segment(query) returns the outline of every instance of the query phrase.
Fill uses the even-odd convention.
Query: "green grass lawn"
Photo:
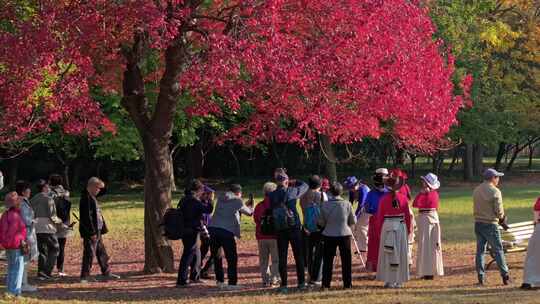
[[[126,302],[155,303],[159,302],[172,303],[178,302],[203,304],[226,303],[248,304],[253,303],[360,303],[499,303],[540,303],[538,299],[538,291],[524,292],[516,288],[521,282],[521,267],[524,255],[514,255],[510,260],[516,285],[510,288],[500,286],[496,272],[490,272],[490,285],[485,288],[474,287],[475,278],[473,261],[474,243],[471,193],[475,185],[471,184],[457,187],[443,187],[441,191],[441,201],[440,216],[443,233],[443,246],[445,253],[445,265],[448,269],[446,277],[429,283],[417,279],[407,283],[407,288],[398,291],[382,289],[379,282],[368,280],[365,276],[355,279],[355,289],[348,291],[333,290],[326,292],[292,293],[288,295],[278,295],[267,290],[248,290],[230,293],[214,292],[200,296],[189,292],[185,293],[162,285],[174,282],[174,275],[158,277],[161,281],[155,282],[156,276],[143,276],[127,279],[119,286],[79,287],[75,284],[59,285],[21,301],[21,303],[101,303]],[[115,262],[124,263],[122,252],[136,246],[142,246],[143,234],[143,209],[142,194],[119,194],[105,196],[101,205],[111,231],[107,238],[110,249],[114,251]],[[505,208],[510,222],[528,221],[532,219],[532,205],[540,194],[540,187],[536,185],[516,186],[503,184],[502,188]],[[254,227],[251,217],[242,217],[242,244],[251,244],[249,250],[256,251],[254,244]],[[261,200],[259,185],[245,186],[245,193],[254,192],[257,202]],[[80,248],[80,239],[74,238],[72,242],[73,248]],[[110,293],[110,297],[96,299],[105,292]],[[256,255],[252,260],[250,267],[255,267]],[[124,240],[115,249],[116,240]],[[339,272],[336,268],[335,280],[340,278]],[[64,299],[62,292],[71,295]],[[175,196],[174,205],[180,198]],[[333,286],[338,286],[340,282],[334,282]],[[0,298],[0,303],[9,303],[4,301]],[[75,202],[75,213],[78,206]]]

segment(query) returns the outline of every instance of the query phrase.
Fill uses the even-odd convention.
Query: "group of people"
[[[176,287],[183,288],[209,278],[209,270],[213,267],[218,288],[238,289],[238,262],[237,241],[241,236],[241,215],[252,217],[255,222],[261,280],[264,287],[279,286],[280,292],[288,292],[287,264],[290,244],[296,266],[297,286],[302,290],[314,285],[330,289],[337,247],[340,254],[343,288],[352,288],[352,255],[358,254],[368,271],[376,272],[376,279],[382,281],[385,288],[401,288],[410,278],[413,244],[417,243],[416,274],[427,281],[444,274],[440,224],[438,215],[440,182],[435,174],[431,173],[421,177],[422,188],[413,200],[406,173],[398,169],[376,169],[371,186],[353,176],[348,177],[343,184],[313,175],[306,182],[289,178],[284,168],[277,168],[273,180],[263,185],[264,199],[255,206],[253,195],[244,203],[242,186],[231,184],[226,192],[215,200],[215,191],[198,180],[193,180],[187,188],[177,207],[181,215],[183,252],[181,257]],[[7,284],[8,293],[13,296],[37,290],[27,280],[29,262],[38,260],[37,278],[41,280],[54,280],[53,270],[56,265],[58,276],[64,276],[64,251],[66,240],[72,233],[70,193],[64,189],[60,175],[52,175],[47,182],[41,179],[37,184],[37,194],[31,197],[31,184],[19,180],[14,190],[5,196],[5,211],[0,219],[0,249],[5,249],[8,261]],[[508,286],[510,278],[505,258],[499,226],[507,227],[501,192],[498,188],[500,177],[505,174],[489,169],[484,172],[484,181],[473,192],[475,231],[477,242],[476,266],[479,285],[486,282],[484,256],[489,245],[499,267],[503,283]],[[103,280],[118,279],[111,271],[102,237],[108,230],[97,198],[104,193],[105,183],[98,178],[91,177],[81,195],[79,213],[79,231],[84,244],[80,279],[82,283],[88,283],[94,258],[99,262]],[[540,225],[536,225],[526,256],[523,289],[540,287]],[[535,224],[540,221],[540,198],[534,206]],[[227,263],[227,285],[223,267],[224,257]],[[0,183],[3,187],[3,177],[0,172]],[[302,212],[300,216],[297,206],[298,201]]]
[[[32,185],[25,181],[17,181],[15,185],[15,191],[8,192],[5,197],[5,204],[6,210],[0,219],[0,248],[5,249],[8,263],[6,279],[7,292],[9,296],[19,296],[24,292],[34,292],[38,289],[28,283],[28,272],[30,263],[37,261],[37,280],[47,281],[66,276],[64,271],[65,249],[67,239],[72,236],[75,222],[71,220],[71,208],[70,193],[63,186],[63,181],[60,175],[54,174],[49,177],[48,181],[40,180],[35,185],[37,193],[32,197]],[[81,278],[82,283],[88,282],[94,256],[96,256],[101,268],[104,279],[113,279],[118,277],[110,272],[107,255],[101,237],[106,231],[105,222],[100,210],[97,198],[104,184],[100,179],[93,177],[88,182],[86,189],[82,193],[80,203],[79,228],[84,244]],[[55,266],[58,273],[53,274]]]
[[[235,184],[231,185],[228,191],[217,199],[215,207],[212,202],[214,191],[197,180],[192,181],[178,207],[183,216],[183,250],[176,287],[184,287],[201,282],[201,279],[208,278],[208,270],[213,264],[218,287],[237,289],[238,276],[237,271],[238,258],[236,240],[240,237],[241,215],[252,216],[256,226],[256,236],[259,252],[259,265],[263,286],[279,285],[281,291],[286,292],[288,287],[287,261],[290,244],[295,262],[298,289],[304,289],[313,286],[330,287],[336,250],[339,248],[344,288],[352,288],[352,253],[358,253],[363,260],[367,257],[366,268],[377,273],[377,279],[383,281],[386,288],[399,288],[409,279],[412,262],[411,250],[416,226],[418,243],[417,274],[427,280],[444,275],[441,240],[441,233],[437,211],[439,206],[439,196],[437,190],[440,186],[437,176],[431,173],[422,177],[423,188],[413,201],[407,182],[407,175],[399,169],[390,170],[383,168],[377,169],[372,179],[373,189],[353,176],[347,178],[343,184],[329,181],[316,175],[311,176],[307,183],[289,178],[284,169],[280,168],[275,171],[273,181],[265,183],[263,187],[264,199],[255,206],[252,197],[244,203],[242,199],[242,186]],[[227,262],[228,284],[225,284],[222,262],[224,256]],[[419,213],[415,220],[410,203]],[[210,255],[204,267],[203,261],[208,251],[209,247]],[[296,207],[299,200],[302,217]],[[343,198],[348,191],[349,199]],[[358,202],[356,210],[352,207]]]

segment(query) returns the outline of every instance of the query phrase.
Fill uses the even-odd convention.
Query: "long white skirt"
[[[369,219],[371,215],[365,212],[362,212],[360,216],[358,217],[357,222],[354,229],[354,234],[360,251],[363,252],[367,252],[368,235]]]
[[[409,272],[408,253],[409,248],[408,243],[406,226],[402,219],[398,218],[386,218],[383,223],[379,248],[378,264],[377,271],[377,280],[383,281],[387,283],[396,283],[401,284],[409,280],[410,276]]]
[[[528,243],[527,253],[524,266],[523,282],[530,284],[534,287],[540,287],[540,224],[536,223],[535,229],[531,238]]]
[[[426,276],[444,276],[444,271],[441,242],[441,233],[438,213],[435,211],[427,213],[419,213],[417,221],[418,227],[418,240],[417,263],[417,275],[421,277]]]

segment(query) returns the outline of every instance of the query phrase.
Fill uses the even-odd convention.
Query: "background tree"
[[[320,135],[328,137],[331,143],[349,143],[388,134],[400,145],[431,151],[456,121],[456,113],[463,105],[463,97],[456,96],[453,82],[454,60],[438,41],[432,39],[435,29],[426,11],[410,1],[399,0],[379,1],[364,0],[316,1],[215,1],[189,0],[148,1],[116,1],[94,0],[81,2],[42,1],[29,7],[30,12],[21,17],[17,1],[6,1],[0,9],[0,19],[8,21],[0,36],[0,44],[14,46],[8,51],[2,48],[0,88],[5,125],[0,126],[1,141],[14,140],[33,132],[50,132],[50,122],[62,126],[66,133],[82,133],[90,137],[112,127],[90,95],[90,87],[98,86],[108,93],[121,95],[121,103],[139,134],[144,153],[145,173],[145,272],[173,271],[173,251],[158,227],[164,212],[171,202],[171,142],[177,110],[181,109],[189,117],[238,115],[240,123],[225,131],[218,143],[230,141],[244,145],[255,145],[262,141],[288,142],[310,147]],[[463,75],[463,87],[467,99],[471,78]],[[184,108],[178,108],[187,95],[191,104]]]

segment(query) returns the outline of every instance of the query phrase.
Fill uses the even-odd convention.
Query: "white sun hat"
[[[421,176],[421,179],[426,182],[426,183],[431,189],[436,190],[440,188],[440,183],[438,179],[437,175],[436,175],[432,173],[428,173],[427,175],[423,176]]]
[[[379,168],[374,172],[377,174],[388,175],[389,173],[388,169],[386,168]]]

